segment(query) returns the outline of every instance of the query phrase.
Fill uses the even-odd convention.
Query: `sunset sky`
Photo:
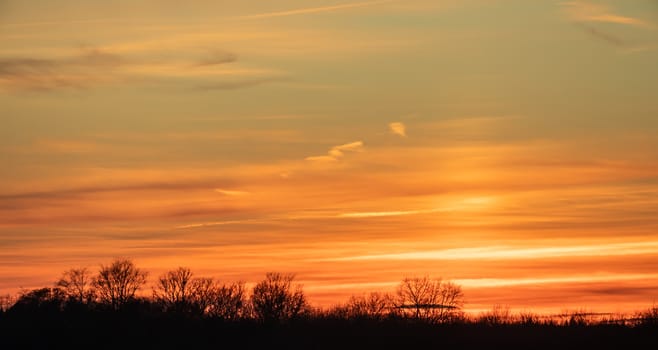
[[[199,276],[213,276],[221,280],[256,282],[268,271],[294,272],[314,305],[329,306],[366,291],[392,291],[404,276],[444,277],[463,286],[467,310],[489,309],[496,303],[516,309],[549,312],[571,309],[618,312],[642,309],[658,302],[658,1],[398,0],[363,1],[319,0],[189,0],[36,1],[0,0],[0,295],[52,284],[66,268],[86,266],[93,270],[116,257],[127,257],[150,272],[150,281],[168,269],[187,265]]]

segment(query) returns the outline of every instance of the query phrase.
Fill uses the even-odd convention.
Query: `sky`
[[[67,268],[86,266],[93,270],[117,257],[127,257],[150,272],[150,281],[170,269],[186,265],[198,275],[254,284],[270,271],[295,273],[313,305],[330,306],[367,291],[392,291],[404,277],[425,276],[450,280],[463,287],[467,311],[490,309],[493,305],[544,312],[578,309],[603,312],[633,311],[653,306],[658,296],[658,17],[658,1],[394,0],[354,1],[328,0],[226,1],[192,0],[32,1],[0,0],[0,294],[52,284]]]

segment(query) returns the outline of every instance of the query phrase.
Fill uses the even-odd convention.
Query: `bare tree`
[[[369,293],[362,296],[352,296],[347,303],[345,307],[346,316],[349,318],[357,318],[382,319],[389,313],[391,308],[393,305],[393,299],[389,294],[385,293],[373,292],[374,293]]]
[[[176,270],[170,271],[160,277],[153,291],[154,299],[162,305],[166,311],[171,311],[199,316],[206,314],[227,319],[237,318],[244,304],[244,284],[240,283],[234,284],[220,284],[211,278],[195,277],[189,268],[180,267]]]
[[[195,278],[191,280],[193,293],[191,307],[192,305],[192,312],[201,315],[205,314],[212,306],[216,298],[216,292],[217,288],[216,283],[212,278],[201,277],[199,278]]]
[[[135,297],[136,292],[146,283],[147,272],[136,267],[133,262],[127,259],[117,259],[107,266],[101,265],[98,275],[93,280],[93,285],[97,291],[97,295],[101,302],[108,304],[115,309],[119,309]]]
[[[241,282],[221,284],[211,278],[195,278],[189,268],[180,267],[176,270],[170,271],[160,277],[156,286],[153,291],[154,299],[162,305],[166,311],[171,311],[200,316],[204,314],[214,317],[230,320],[242,317],[246,301],[245,284]]]
[[[182,311],[188,307],[192,302],[194,297],[195,291],[192,274],[189,268],[179,267],[177,270],[170,271],[159,277],[157,284],[153,291],[154,299],[162,304],[167,311]]]
[[[246,290],[243,282],[237,282],[235,283],[217,284],[214,290],[214,294],[208,311],[209,315],[226,320],[235,320],[244,316],[246,303]]]
[[[307,307],[306,299],[303,293],[301,285],[293,285],[294,274],[267,273],[266,278],[255,286],[251,298],[251,302],[254,314],[256,318],[266,323],[281,322],[295,318],[301,314]]]
[[[444,281],[440,284],[439,291],[439,297],[440,297],[438,305],[443,306],[438,309],[438,315],[439,319],[444,321],[453,320],[463,317],[463,313],[461,312],[464,302],[464,295],[461,286],[449,281]]]
[[[433,322],[446,320],[458,310],[463,305],[463,294],[460,286],[450,282],[445,282],[440,279],[431,279],[428,277],[415,277],[411,278],[405,278],[400,284],[397,290],[396,308],[404,315],[410,316],[417,319],[423,319]]]
[[[91,299],[92,295],[91,285],[92,279],[91,275],[87,268],[77,268],[79,269],[72,268],[72,269],[65,271],[55,285],[63,290],[69,298],[81,303],[86,303]]]

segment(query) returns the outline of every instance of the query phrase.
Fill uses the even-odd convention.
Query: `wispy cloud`
[[[496,199],[489,197],[470,197],[459,200],[453,199],[449,205],[446,205],[436,208],[408,210],[382,211],[365,211],[341,213],[336,216],[339,218],[371,218],[384,217],[401,216],[436,213],[442,212],[463,211],[476,210],[486,208],[496,201]]]
[[[334,259],[338,261],[347,260],[506,260],[529,259],[538,259],[572,257],[603,256],[620,256],[650,254],[658,253],[658,241],[646,241],[644,242],[616,243],[609,244],[542,247],[514,247],[496,246],[465,248],[387,254],[354,256]]]
[[[567,18],[577,25],[581,29],[592,37],[606,42],[614,46],[622,48],[632,51],[643,51],[651,48],[652,45],[638,45],[619,33],[615,33],[612,27],[603,27],[600,25],[611,24],[621,26],[629,27],[642,30],[655,29],[655,24],[645,19],[617,13],[613,8],[602,4],[594,3],[584,0],[562,2],[561,4],[563,11]]]
[[[363,149],[363,145],[364,145],[362,141],[358,141],[349,143],[332,147],[328,152],[327,155],[317,156],[311,156],[306,158],[306,160],[311,161],[337,161],[345,155],[345,152],[361,152]]]
[[[250,194],[248,193],[250,192],[235,190],[227,190],[218,188],[214,190],[217,193],[227,196],[242,196]]]
[[[234,225],[252,222],[254,220],[231,220],[229,221],[206,222],[201,223],[189,224],[177,226],[176,225],[175,229],[191,229],[209,227],[221,226],[230,225]]]
[[[26,199],[46,199],[69,198],[77,196],[92,195],[98,195],[102,193],[124,192],[137,191],[167,191],[196,190],[210,188],[220,182],[229,182],[232,180],[208,180],[206,181],[172,182],[161,182],[139,183],[116,185],[94,186],[63,189],[58,189],[49,191],[27,192],[8,194],[0,194],[0,202],[5,200]]]
[[[49,26],[58,25],[56,26],[75,24],[87,24],[110,23],[114,23],[129,22],[125,19],[115,18],[98,18],[96,19],[84,19],[56,21],[46,21],[26,22],[8,23],[4,23],[3,26],[12,27],[22,27],[45,26]]]
[[[208,56],[203,58],[197,62],[196,66],[209,66],[228,63],[237,62],[237,55],[233,53],[224,51],[212,51]]]
[[[611,23],[636,26],[641,27],[650,27],[649,23],[641,19],[615,13],[610,7],[600,4],[595,4],[588,1],[571,1],[562,3],[563,8],[570,19],[579,22],[592,22]]]
[[[389,211],[367,212],[357,212],[343,213],[338,215],[338,217],[343,218],[370,218],[379,217],[402,216],[436,212],[440,210],[409,210],[407,211]]]
[[[98,49],[86,49],[80,53],[71,57],[59,58],[25,57],[10,57],[0,58],[0,86],[32,90],[46,90],[64,87],[84,87],[102,80],[109,80],[112,72],[122,65],[126,64],[125,59],[117,55]]]
[[[245,20],[251,20],[290,16],[309,14],[329,12],[340,10],[364,7],[388,3],[394,2],[396,0],[380,0],[378,1],[371,1],[367,2],[351,3],[329,6],[306,8],[271,12],[237,17],[236,19]]]
[[[403,123],[399,122],[391,122],[393,123],[389,123],[389,130],[394,134],[404,137],[406,137],[406,127]]]
[[[267,83],[274,82],[278,82],[286,80],[285,78],[277,77],[264,77],[262,78],[256,78],[242,79],[230,81],[220,81],[202,84],[200,84],[194,87],[194,90],[204,90],[208,91],[217,90],[232,90],[244,88],[249,87],[254,87],[262,85]]]
[[[628,281],[654,279],[658,278],[658,274],[617,274],[591,275],[569,276],[538,278],[520,278],[498,279],[492,278],[470,279],[461,279],[453,281],[467,288],[481,288],[500,287],[528,285],[547,284],[585,283],[617,281]]]
[[[74,88],[81,89],[113,84],[142,83],[162,85],[172,85],[191,88],[195,90],[230,90],[251,87],[282,80],[285,73],[268,70],[232,66],[227,69],[224,65],[237,62],[237,54],[220,50],[212,51],[204,56],[181,58],[166,57],[157,59],[148,59],[124,56],[108,50],[96,48],[84,48],[69,55],[42,56],[0,57],[0,89],[11,90],[46,91],[60,89]]]

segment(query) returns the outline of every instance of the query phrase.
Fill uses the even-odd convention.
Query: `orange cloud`
[[[393,123],[389,123],[389,128],[391,132],[391,133],[404,137],[406,137],[406,127],[403,123],[399,122],[391,122]]]
[[[567,15],[574,21],[611,23],[628,25],[640,27],[650,27],[651,25],[647,22],[638,18],[616,14],[610,7],[600,4],[595,4],[588,1],[581,0],[577,1],[572,1],[561,3]]]
[[[328,161],[337,161],[345,155],[345,152],[359,152],[363,151],[363,141],[358,141],[349,143],[332,147],[328,152],[328,154],[323,156],[311,156],[304,159],[311,161],[319,161],[323,162]]]
[[[643,241],[641,242],[621,243],[590,245],[570,245],[559,247],[506,247],[502,246],[466,248],[461,248],[433,251],[419,251],[391,254],[358,256],[341,258],[338,260],[408,260],[412,259],[419,260],[481,260],[500,259],[507,260],[530,259],[541,259],[563,257],[598,256],[606,256],[621,255],[625,256],[649,254],[658,254],[658,242],[654,241]]]
[[[232,190],[218,189],[220,188],[213,190],[216,192],[226,196],[242,196],[247,195],[250,193],[245,191]]]

